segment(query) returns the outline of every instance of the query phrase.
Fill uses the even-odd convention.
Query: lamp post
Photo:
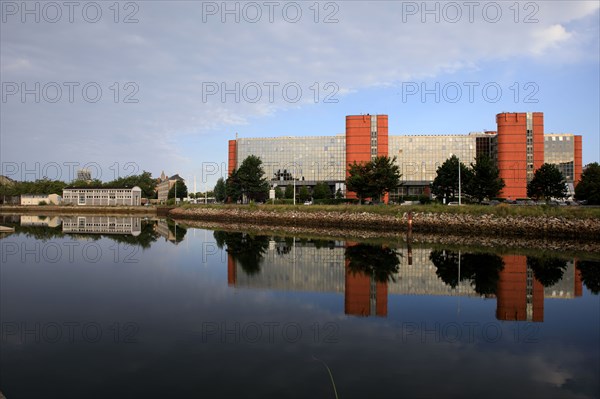
[[[459,207],[461,204],[461,165],[460,160],[457,156],[458,162],[458,181],[459,185],[458,190],[458,199]]]

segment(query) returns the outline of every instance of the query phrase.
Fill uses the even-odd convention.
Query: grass
[[[508,216],[519,217],[560,217],[580,219],[600,218],[600,207],[574,206],[527,206],[505,205],[490,206],[476,205],[448,206],[435,204],[406,206],[394,205],[303,205],[274,205],[270,204],[260,205],[239,205],[235,204],[219,205],[198,205],[186,204],[182,206],[183,209],[206,208],[219,209],[266,210],[278,212],[287,212],[291,211],[311,213],[317,212],[368,213],[383,215],[400,216],[409,211],[416,212],[444,213],[451,214]]]

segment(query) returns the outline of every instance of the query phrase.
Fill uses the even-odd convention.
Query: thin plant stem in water
[[[322,360],[312,355],[313,359],[318,361],[322,363],[328,371],[333,388],[335,396],[336,399],[339,399],[337,392],[337,391],[333,377],[333,376],[330,369],[326,363]]]

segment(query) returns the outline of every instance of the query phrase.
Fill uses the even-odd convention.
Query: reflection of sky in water
[[[340,398],[357,397],[598,397],[600,299],[583,287],[582,296],[570,299],[544,299],[542,323],[503,321],[496,318],[497,300],[473,295],[408,295],[387,293],[387,317],[358,317],[345,315],[344,281],[339,292],[301,290],[265,289],[271,282],[255,283],[269,274],[266,263],[255,277],[254,287],[240,285],[249,278],[238,266],[238,285],[228,285],[228,255],[216,247],[213,232],[189,229],[177,246],[161,235],[147,249],[138,249],[128,263],[122,256],[133,248],[104,235],[93,241],[85,237],[62,236],[42,241],[17,233],[1,240],[4,258],[0,270],[2,333],[0,388],[7,397],[68,397],[203,397],[227,396],[260,397],[334,397],[329,375],[321,360],[331,369]],[[72,262],[66,254],[54,264],[30,255],[21,263],[21,254],[6,255],[7,244],[30,249],[51,243],[63,249],[77,242]],[[87,243],[98,245],[102,253],[97,262],[90,262],[79,249]],[[62,337],[53,343],[48,341],[53,337],[51,327],[60,326]],[[72,342],[65,325],[74,326]],[[94,333],[99,329],[103,333],[96,343]],[[82,333],[83,325],[89,328],[87,337]],[[23,322],[29,332],[22,332]]]

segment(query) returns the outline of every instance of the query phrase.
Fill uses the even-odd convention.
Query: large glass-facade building
[[[301,185],[312,186],[320,181],[326,181],[333,191],[340,187],[348,198],[354,198],[354,193],[346,192],[344,188],[347,165],[353,162],[367,161],[381,155],[394,156],[402,174],[402,188],[390,193],[389,200],[396,200],[399,196],[428,194],[438,168],[451,156],[456,156],[467,166],[480,155],[485,154],[495,161],[506,185],[501,194],[505,198],[526,198],[526,186],[533,176],[533,172],[545,162],[557,165],[570,185],[570,191],[579,180],[582,171],[581,136],[570,134],[544,134],[543,113],[503,113],[496,115],[497,131],[473,132],[463,135],[388,135],[388,115],[355,115],[346,117],[346,135],[299,137],[243,138],[229,141],[229,173],[238,167],[247,156],[254,155],[261,158],[268,180],[280,186],[286,186],[299,181]]]

